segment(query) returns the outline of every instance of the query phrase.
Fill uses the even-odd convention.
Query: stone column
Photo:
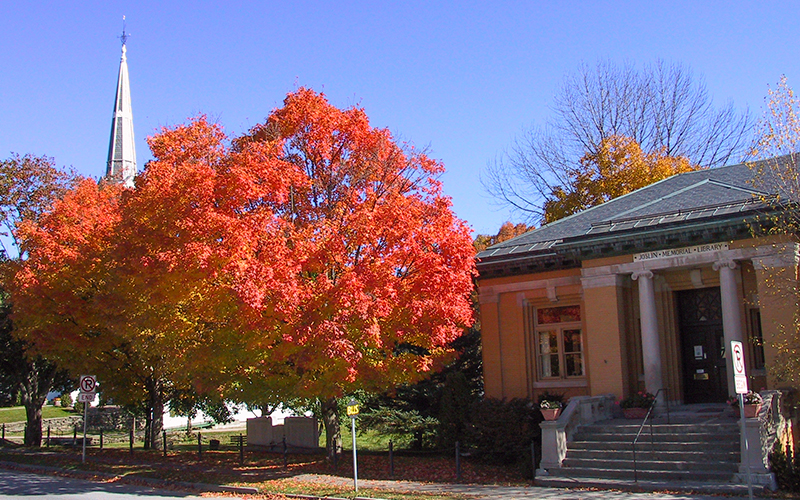
[[[643,361],[644,365],[645,385],[647,391],[654,394],[663,387],[662,366],[659,335],[658,330],[657,313],[652,271],[645,270],[632,273],[632,279],[638,281]]]
[[[728,394],[735,394],[735,389],[733,373],[732,358],[729,354],[731,341],[744,342],[743,329],[741,314],[741,300],[737,285],[736,272],[737,265],[733,260],[727,259],[713,263],[713,269],[720,272],[720,285],[724,340],[724,346],[726,356]]]

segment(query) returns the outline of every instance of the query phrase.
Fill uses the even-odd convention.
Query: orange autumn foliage
[[[124,345],[129,357],[154,370],[165,384],[192,383],[199,391],[255,403],[259,398],[336,397],[356,389],[378,390],[419,379],[450,355],[447,345],[473,322],[470,298],[474,269],[474,252],[466,224],[455,217],[436,177],[444,170],[440,163],[396,142],[387,130],[373,128],[361,108],[340,109],[329,104],[324,95],[302,88],[291,94],[266,122],[230,142],[220,128],[201,117],[148,139],[154,156],[132,190],[100,189],[89,180],[67,196],[44,223],[24,229],[30,257],[18,274],[17,285],[25,311],[32,316],[29,335],[54,352],[97,340],[103,353],[94,357],[97,370],[110,366],[112,352]],[[35,308],[44,300],[58,300],[72,325],[59,325],[55,313],[39,314]],[[87,294],[72,284],[82,282],[97,287]]]

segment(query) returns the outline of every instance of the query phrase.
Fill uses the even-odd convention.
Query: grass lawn
[[[26,422],[26,417],[25,408],[21,406],[13,407],[0,408],[0,424],[6,423]],[[43,418],[55,418],[73,416],[77,414],[59,407],[49,406],[50,405],[43,407]]]

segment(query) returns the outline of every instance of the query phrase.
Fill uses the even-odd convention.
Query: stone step
[[[683,449],[651,451],[642,449],[637,446],[636,453],[637,461],[685,461],[701,464],[707,462],[724,462],[738,464],[740,460],[740,454],[738,449],[734,451],[708,450],[689,451]],[[606,459],[621,460],[633,460],[633,450],[609,449],[599,450],[595,448],[589,449],[578,449],[571,446],[567,453],[567,459],[586,460],[602,460]]]
[[[672,472],[682,472],[693,473],[698,470],[706,472],[725,472],[733,476],[738,470],[738,464],[733,462],[699,462],[683,460],[668,461],[664,460],[640,460],[637,455],[636,470],[641,471]],[[562,465],[567,468],[579,468],[592,470],[597,469],[620,470],[634,470],[633,460],[621,460],[613,458],[597,459],[579,459],[571,458],[569,454]]]
[[[702,443],[739,442],[739,434],[727,433],[673,433],[669,434],[665,433],[653,434],[653,435],[642,433],[639,437],[639,442],[650,442],[651,440],[656,443],[672,443],[676,442],[695,443]],[[636,433],[610,433],[606,432],[602,433],[590,433],[584,430],[580,430],[574,437],[574,441],[598,442],[596,441],[624,443],[632,443],[636,437]]]
[[[607,478],[631,480],[635,477],[640,480],[667,481],[707,481],[728,482],[732,481],[734,473],[726,471],[709,471],[700,469],[689,471],[661,471],[639,470],[634,477],[634,471],[630,469],[587,468],[575,467],[564,467],[560,468],[553,468],[548,470],[549,475],[553,477],[562,477]]]
[[[617,433],[622,434],[636,434],[641,428],[643,434],[645,433],[662,434],[712,434],[739,433],[739,423],[727,423],[723,424],[679,424],[665,425],[667,424],[646,425],[642,428],[640,424],[617,424],[597,425],[581,426],[580,431],[592,434],[596,433],[613,434]]]
[[[714,443],[713,447],[707,442],[693,442],[695,443],[677,441],[671,442],[655,442],[651,444],[649,440],[637,442],[636,447],[637,452],[642,451],[671,452],[700,452],[713,451],[733,453],[738,453],[740,448],[738,438],[736,441],[728,440]],[[573,441],[568,444],[570,450],[602,450],[606,451],[625,450],[633,450],[632,442],[608,441]]]

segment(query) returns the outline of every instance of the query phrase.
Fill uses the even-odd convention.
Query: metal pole
[[[102,427],[100,430],[100,450],[103,450],[104,444],[104,431]]]
[[[243,464],[244,460],[243,441],[243,436],[240,432],[239,439],[239,460],[240,464]]]
[[[202,457],[202,442],[201,433],[202,432],[198,431],[198,459],[201,459]]]
[[[6,427],[5,423],[3,423],[2,428],[2,439],[5,440],[5,435]]]
[[[394,473],[394,466],[393,447],[393,443],[391,439],[389,442],[389,473],[390,477],[393,477]]]
[[[47,430],[47,445],[48,449],[50,447],[51,435],[51,427],[52,426],[48,425]]]
[[[85,463],[86,451],[86,437],[87,427],[88,415],[88,411],[90,404],[89,402],[84,402],[84,413],[83,432],[82,455],[82,463]]]
[[[742,439],[744,442],[744,447],[746,459],[747,474],[748,494],[750,500],[753,500],[753,494],[751,474],[749,450],[749,441],[747,437],[747,432],[744,408],[744,394],[739,393],[739,403]]]
[[[134,435],[135,421],[135,417],[132,422],[132,427],[131,425],[129,444],[130,448],[130,452],[131,456],[133,454],[134,444]]]
[[[457,481],[461,482],[461,474],[460,451],[460,442],[456,440],[455,447],[456,470],[456,477]]]
[[[167,455],[167,441],[166,430],[162,430],[162,434],[163,452],[163,456],[166,457]]]
[[[288,461],[287,450],[288,450],[285,436],[284,436],[282,441],[283,447],[283,467],[286,468],[288,467]]]
[[[356,431],[355,416],[351,417],[352,427],[353,456],[354,478],[354,489],[357,493],[358,489],[358,478],[357,459],[356,436]]]

